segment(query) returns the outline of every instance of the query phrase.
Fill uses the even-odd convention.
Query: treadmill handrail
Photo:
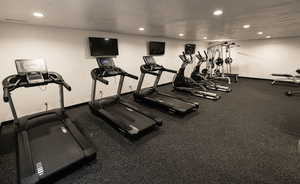
[[[175,70],[165,68],[162,70],[170,73],[177,73],[177,71]]]
[[[138,80],[138,77],[134,75],[130,74],[126,72],[124,72],[124,76],[126,76],[133,79]]]
[[[119,75],[124,76],[126,76],[133,79],[138,80],[138,77],[129,73],[126,72],[120,68],[115,67],[116,71],[113,75],[105,75],[105,73],[103,69],[104,68],[96,68],[91,71],[91,75],[93,79],[97,80],[107,85],[109,84],[109,81],[108,81],[102,77],[110,77]],[[98,73],[101,71],[103,73]]]
[[[142,73],[147,73],[152,75],[159,76],[159,74],[153,71],[163,71],[171,73],[177,73],[177,71],[175,70],[169,69],[164,67],[160,65],[155,64],[155,65],[152,66],[148,64],[145,64],[141,66],[140,69]],[[154,69],[152,68],[157,67]]]
[[[150,74],[155,76],[159,76],[159,74],[150,70],[146,67],[148,65],[142,65],[140,68],[141,72],[144,73]]]
[[[3,88],[4,92],[3,95],[3,99],[6,104],[9,100],[9,92],[8,88]]]
[[[29,84],[25,76],[17,75],[11,75],[5,78],[2,82],[4,92],[4,96],[3,97],[5,102],[7,102],[8,93],[6,92],[10,92],[18,88],[24,87],[28,88],[29,87],[34,87],[38,86],[47,85],[51,83],[60,84],[58,85],[63,85],[67,90],[71,91],[71,86],[66,83],[63,79],[61,75],[55,72],[47,72],[49,73],[45,75],[44,82],[42,82],[35,84]]]

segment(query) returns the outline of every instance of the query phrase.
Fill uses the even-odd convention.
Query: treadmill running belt
[[[139,129],[139,130],[143,130],[151,127],[155,125],[156,122],[150,118],[129,108],[119,103],[115,103],[117,104],[112,104],[105,107],[104,109],[108,112],[112,114],[115,118],[121,120],[124,124],[131,125]]]
[[[156,93],[152,93],[144,97],[150,99],[151,98],[157,100],[161,101],[160,102],[168,104],[170,107],[174,107],[174,109],[180,109],[181,111],[185,111],[187,109],[191,109],[195,106],[194,105],[183,101],[178,99],[167,96],[162,94]]]
[[[50,175],[59,170],[64,169],[63,166],[67,166],[76,162],[80,160],[84,156],[82,151],[75,140],[70,133],[60,121],[52,121],[51,123],[47,123],[34,128],[28,130],[28,136],[30,141],[30,145],[32,153],[32,157],[34,166],[41,178],[45,176]]]

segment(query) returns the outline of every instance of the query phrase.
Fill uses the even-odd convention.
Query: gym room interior
[[[67,184],[154,184],[292,184],[300,183],[300,44],[300,0],[254,0],[250,1],[230,0],[109,0],[62,0],[58,1],[52,0],[2,0],[0,7],[0,76],[2,87],[0,95],[0,184],[31,184],[44,183]]]

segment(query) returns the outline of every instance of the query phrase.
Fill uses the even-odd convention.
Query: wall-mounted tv
[[[165,51],[165,42],[158,42],[150,41],[149,44],[149,55],[164,55]]]
[[[114,56],[119,54],[118,49],[118,40],[113,38],[105,38],[89,37],[89,44],[91,55],[92,56]]]
[[[185,54],[190,55],[195,54],[196,45],[194,44],[185,44]]]

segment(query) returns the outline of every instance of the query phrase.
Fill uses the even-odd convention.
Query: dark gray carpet
[[[92,115],[88,106],[77,107],[67,112],[77,121],[77,125],[92,141],[98,151],[97,161],[88,164],[57,182],[63,184],[71,183],[90,184],[102,183],[109,184],[167,184],[198,183],[213,184],[222,183],[235,184],[260,183],[267,184],[300,183],[300,157],[299,153],[300,117],[300,97],[285,97],[284,92],[293,87],[281,86],[271,86],[269,81],[264,81],[245,79],[241,79],[238,84],[233,84],[233,93],[222,93],[222,99],[216,102],[194,97],[185,97],[199,102],[200,108],[198,112],[190,114],[183,118],[176,117],[157,110],[144,107],[140,105],[141,109],[146,109],[161,117],[164,121],[164,126],[147,134],[136,141],[132,141],[126,138],[102,120]],[[4,127],[0,142],[0,184],[16,183],[16,167],[14,141],[11,134],[11,127]],[[164,86],[162,91],[170,91],[171,86]]]

